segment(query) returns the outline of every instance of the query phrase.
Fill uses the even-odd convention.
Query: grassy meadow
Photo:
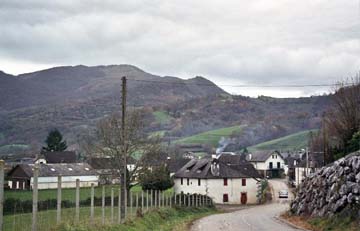
[[[32,191],[28,190],[6,190],[4,194],[5,199],[10,198],[19,199],[23,201],[28,200],[32,200]],[[38,195],[39,201],[42,201],[50,199],[57,199],[57,189],[44,189],[39,191]],[[75,200],[75,188],[67,188],[62,190],[62,200],[66,200],[74,202]],[[85,200],[90,197],[91,193],[91,187],[80,188],[80,200]],[[111,189],[113,186],[115,196],[117,195],[119,187],[118,185],[111,186],[110,184],[105,187],[105,192],[106,196],[111,196]],[[101,198],[102,194],[102,187],[98,186],[100,187],[95,187],[95,197]],[[131,192],[135,193],[139,193],[142,191],[141,186],[135,186],[131,188]],[[166,191],[170,194],[173,192],[173,188]]]
[[[212,147],[217,147],[218,145],[219,140],[223,137],[228,137],[234,133],[236,132],[240,132],[242,130],[242,126],[238,126],[227,127],[213,130],[201,133],[191,136],[180,139],[176,141],[176,143],[183,144],[208,144],[214,146]]]
[[[314,132],[318,131],[316,130],[306,130],[276,139],[257,144],[248,148],[249,151],[264,150],[275,150],[273,149],[282,150],[298,150],[307,146],[308,146],[309,135],[311,131]]]

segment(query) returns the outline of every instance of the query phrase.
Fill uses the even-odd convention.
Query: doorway
[[[247,202],[247,193],[245,192],[241,192],[241,196],[240,201],[241,199],[241,204],[246,204]]]

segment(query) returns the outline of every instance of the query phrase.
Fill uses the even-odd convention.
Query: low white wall
[[[66,176],[62,177],[62,188],[75,188],[76,186],[76,179],[80,179],[80,187],[90,187],[92,183],[96,186],[98,185],[99,180],[99,176]],[[57,188],[57,177],[39,177],[38,180],[38,189],[53,189]],[[33,178],[31,178],[30,186],[33,187]]]
[[[241,193],[247,193],[247,204],[257,204],[257,199],[256,195],[257,193],[257,181],[252,178],[246,178],[246,186],[242,186],[242,178],[228,179],[228,186],[224,186],[224,179],[201,179],[201,184],[202,185],[198,186],[198,179],[189,179],[189,185],[187,185],[187,178],[183,178],[183,185],[181,185],[181,179],[176,177],[175,181],[174,190],[178,194],[182,192],[186,194],[188,193],[192,194],[195,193],[210,196],[214,201],[214,203],[223,204],[223,199],[223,194],[228,194],[229,202],[224,203],[225,204],[241,204]]]

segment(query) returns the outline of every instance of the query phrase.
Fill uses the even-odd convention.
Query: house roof
[[[214,160],[206,158],[207,159],[201,159],[197,160],[195,159],[191,160],[184,166],[180,170],[176,172],[175,177],[180,178],[178,177],[189,178],[205,178],[209,179],[224,178],[262,178],[259,174],[255,169],[252,164],[246,161],[239,164],[227,164],[217,159]],[[219,164],[219,174],[217,175],[213,174],[211,170],[211,164]]]
[[[58,152],[54,151],[56,152],[43,152],[42,154],[47,162],[48,163],[76,163],[76,153],[72,151],[66,151]]]
[[[58,163],[56,164],[39,164],[39,177],[49,177],[61,175],[62,176],[81,176],[98,175],[95,171],[89,164],[85,163]],[[25,176],[30,177],[28,178],[33,177],[33,170],[35,166],[34,164],[20,164],[16,166],[9,172],[8,176],[11,177],[13,172],[19,168],[24,172]]]
[[[113,163],[112,158],[108,157],[93,157],[89,159],[88,162],[94,169],[113,169],[114,167]],[[127,163],[128,165],[135,164],[136,162],[136,160],[132,157],[128,157],[127,159]]]
[[[172,159],[168,160],[167,165],[168,168],[171,173],[174,173],[178,171],[179,170],[190,161],[190,159],[186,159],[183,158],[179,159]]]
[[[219,154],[218,159],[219,161],[229,165],[234,165],[238,164],[245,163],[247,162],[244,155],[232,153],[223,153],[225,152]]]
[[[246,160],[247,160],[251,162],[265,162],[271,155],[275,153],[279,155],[282,159],[284,159],[281,154],[277,151],[271,151],[266,150],[262,151],[255,151],[248,154],[247,153]]]

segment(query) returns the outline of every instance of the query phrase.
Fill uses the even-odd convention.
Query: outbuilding
[[[80,179],[80,187],[90,187],[92,183],[96,186],[98,185],[99,177],[98,175],[89,164],[85,163],[59,163],[57,164],[38,164],[39,169],[38,184],[38,189],[50,189],[57,188],[58,176],[62,176],[62,188],[72,188],[76,187],[76,179]],[[33,189],[33,182],[34,170],[35,164],[19,164],[12,169],[8,174],[8,182],[9,188],[14,189]]]

